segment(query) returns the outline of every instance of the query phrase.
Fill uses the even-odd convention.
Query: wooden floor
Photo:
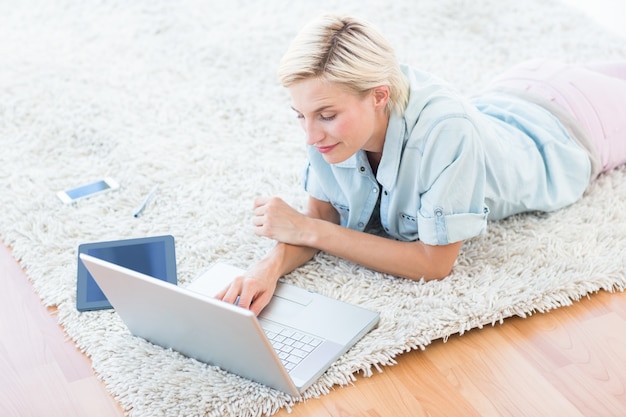
[[[8,249],[0,241],[0,280],[3,288],[0,292],[0,416],[5,417],[63,417],[106,417],[123,415],[122,410],[110,396],[100,381],[95,377],[89,361],[67,337],[54,316],[54,310],[46,311],[25,274]]]
[[[397,365],[369,378],[359,378],[353,386],[338,388],[322,398],[297,405],[289,415],[284,409],[278,416],[360,417],[473,416],[586,416],[593,417],[626,416],[626,294],[601,292],[568,307],[526,318],[510,318],[500,325],[470,332],[463,336],[454,336],[446,343],[437,340],[424,351],[413,351],[399,357]],[[0,243],[0,279],[4,287],[0,293],[0,417],[76,417],[123,416],[123,411],[93,374],[89,361],[66,337],[54,318],[54,310],[42,306],[26,276],[5,246]],[[615,32],[625,35],[626,0],[563,0],[578,7],[589,10],[590,14]]]

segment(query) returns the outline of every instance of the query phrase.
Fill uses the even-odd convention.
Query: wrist
[[[315,218],[307,218],[307,223],[306,221],[305,227],[302,232],[302,245],[319,250],[321,250],[320,244],[322,241],[322,236],[324,232],[325,226],[331,223],[324,220]]]
[[[262,276],[266,278],[268,281],[272,281],[276,282],[283,274],[282,267],[281,256],[277,256],[280,248],[276,247],[267,256],[255,264],[253,268],[258,271],[262,271]]]

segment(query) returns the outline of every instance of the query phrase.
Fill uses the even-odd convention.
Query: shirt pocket
[[[339,223],[343,226],[346,226],[348,222],[349,214],[350,211],[349,206],[333,201],[331,201],[331,203],[340,216],[341,223]]]
[[[398,228],[398,232],[400,236],[403,240],[418,240],[418,226],[416,217],[400,211],[399,215]]]

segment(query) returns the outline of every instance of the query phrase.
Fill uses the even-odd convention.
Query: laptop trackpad
[[[306,307],[299,303],[275,295],[272,298],[271,302],[265,307],[260,315],[260,317],[279,322],[284,322],[286,318],[294,317],[298,313]]]
[[[279,283],[277,286],[271,301],[264,309],[260,315],[262,317],[285,324],[287,320],[292,318],[312,302],[312,294],[306,290],[294,286],[289,284]]]

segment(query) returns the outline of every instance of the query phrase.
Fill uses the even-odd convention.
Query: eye
[[[328,116],[324,115],[320,115],[320,119],[324,121],[329,121],[333,120],[336,116],[337,115],[330,115]]]

